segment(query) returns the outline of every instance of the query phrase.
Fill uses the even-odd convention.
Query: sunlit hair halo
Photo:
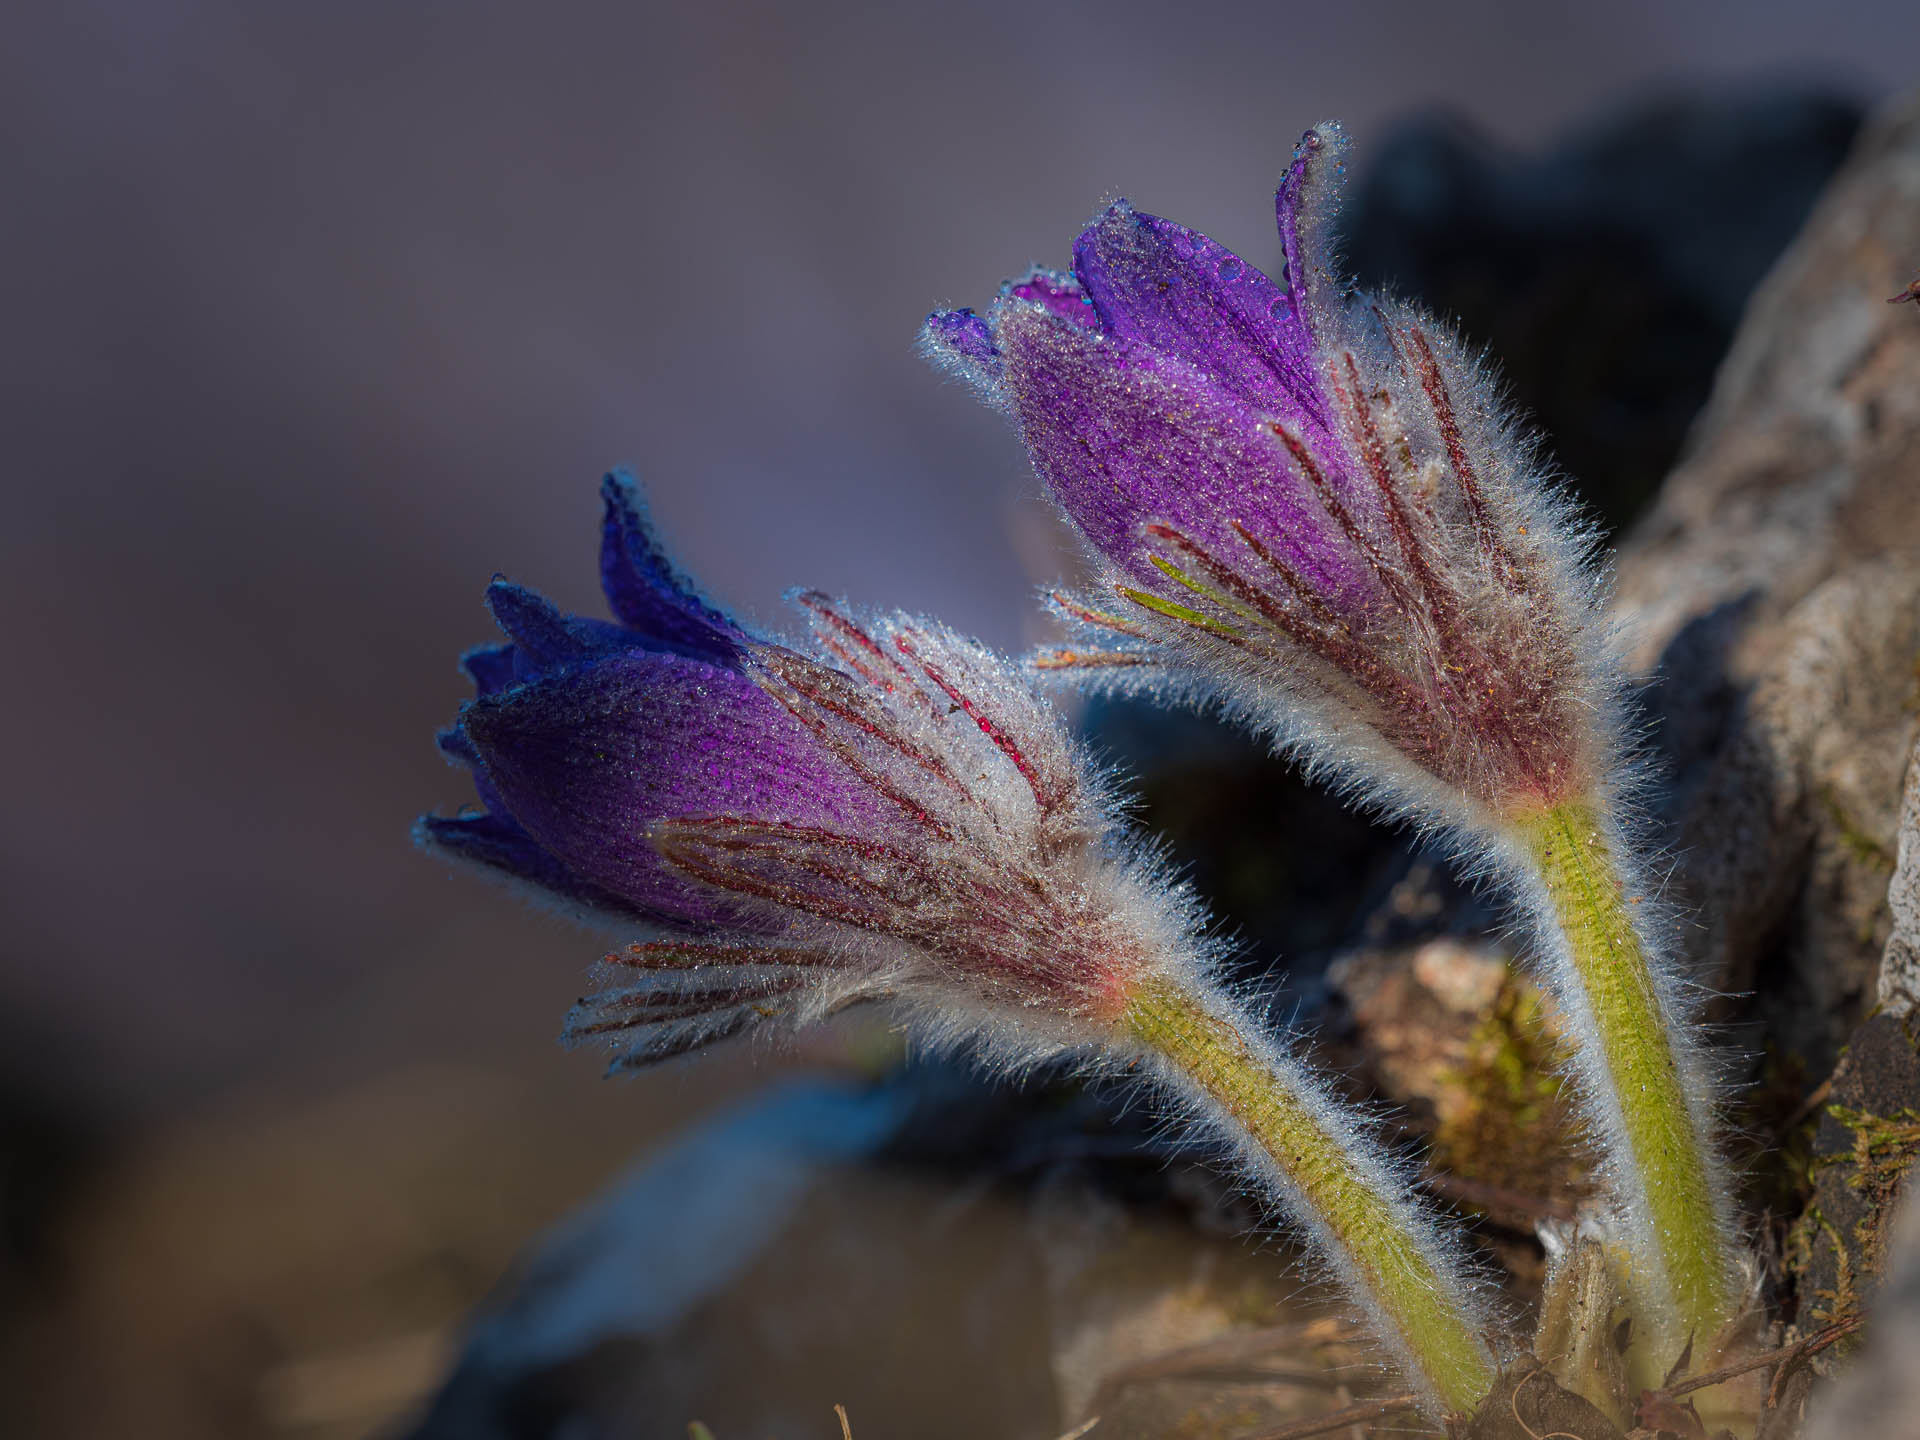
[[[647,1063],[754,1025],[806,1023],[858,998],[886,999],[922,1039],[970,1045],[1015,1070],[1068,1054],[1111,1074],[1133,1068],[1236,1147],[1249,1180],[1306,1230],[1435,1414],[1470,1406],[1492,1378],[1486,1318],[1466,1267],[1360,1119],[1258,1025],[1221,982],[1200,906],[1126,830],[1054,711],[1013,664],[937,625],[902,616],[862,617],[814,592],[795,597],[812,623],[812,642],[797,647],[749,634],[698,599],[659,555],[626,481],[608,477],[601,576],[619,624],[563,615],[527,590],[496,580],[489,603],[512,643],[470,653],[465,663],[480,692],[441,745],[473,773],[484,812],[420,822],[422,843],[643,931],[650,937],[606,957],[599,990],[576,1007],[567,1037],[613,1045],[616,1069]]]
[[[928,318],[923,346],[1012,416],[1051,495],[1088,544],[1095,590],[1051,597],[1077,637],[1020,667],[928,620],[856,612],[812,591],[794,597],[812,632],[802,643],[752,634],[696,595],[653,541],[630,482],[608,478],[600,573],[614,621],[564,615],[524,588],[495,581],[488,602],[510,642],[465,657],[478,692],[441,745],[472,772],[482,811],[421,821],[422,843],[633,933],[569,1020],[568,1039],[610,1045],[616,1069],[644,1064],[744,1029],[803,1025],[857,999],[883,999],[925,1041],[970,1045],[1008,1070],[1060,1057],[1142,1076],[1232,1143],[1247,1176],[1309,1235],[1433,1416],[1472,1413],[1496,1380],[1489,1304],[1463,1256],[1362,1122],[1222,985],[1200,905],[1118,818],[1113,798],[1031,682],[1034,675],[1218,704],[1375,808],[1446,832],[1470,865],[1511,887],[1576,1051],[1572,1067],[1613,1197],[1582,1253],[1623,1289],[1638,1327],[1631,1365],[1656,1378],[1690,1340],[1706,1347],[1735,1316],[1741,1260],[1712,1114],[1713,1087],[1642,888],[1623,808],[1622,687],[1591,547],[1477,364],[1447,329],[1409,306],[1354,294],[1336,278],[1329,247],[1346,139],[1330,124],[1304,136],[1279,191],[1280,283],[1200,234],[1116,204],[1078,238],[1071,272],[1035,271],[1007,287],[988,315],[943,310]]]
[[[1590,717],[1609,707],[1602,622],[1583,536],[1537,470],[1482,373],[1443,326],[1405,305],[1347,293],[1327,258],[1344,138],[1330,125],[1307,134],[1277,198],[1289,289],[1203,236],[1118,202],[1078,237],[1071,273],[1036,272],[1007,287],[988,315],[937,311],[924,330],[924,347],[1014,417],[1049,492],[1087,543],[1099,572],[1095,593],[1053,597],[1081,643],[1037,657],[1040,667],[1110,686],[1196,693],[1224,704],[1315,762],[1363,772],[1369,799],[1465,827],[1490,828],[1507,814],[1585,794],[1610,767],[1610,737]]]
[[[1670,1363],[1692,1337],[1706,1346],[1735,1315],[1740,1264],[1724,1165],[1716,1150],[1710,1069],[1688,1030],[1692,1016],[1622,821],[1624,689],[1589,540],[1551,484],[1487,372],[1444,326],[1410,305],[1355,293],[1336,274],[1331,241],[1348,143],[1337,125],[1305,134],[1277,196],[1283,284],[1196,232],[1116,203],[1077,239],[1071,273],[1036,271],[1007,286],[989,312],[937,311],[923,329],[923,348],[1013,417],[1050,495],[1084,540],[1097,578],[1093,592],[1052,597],[1078,640],[1034,658],[1040,671],[1098,686],[1219,704],[1373,808],[1449,832],[1469,866],[1505,880],[1530,922],[1535,955],[1576,1043],[1572,1069],[1617,1202],[1614,1225],[1649,1367]]]

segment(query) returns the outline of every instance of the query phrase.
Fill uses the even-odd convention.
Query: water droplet
[[[1285,320],[1290,314],[1291,309],[1289,299],[1284,295],[1272,301],[1269,307],[1269,315],[1276,320]]]
[[[1242,263],[1237,257],[1229,256],[1220,261],[1217,270],[1218,276],[1222,281],[1230,282],[1239,276],[1242,270]]]

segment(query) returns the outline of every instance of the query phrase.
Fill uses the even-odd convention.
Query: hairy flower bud
[[[865,622],[817,593],[796,596],[815,632],[808,651],[751,636],[698,600],[652,546],[629,485],[610,476],[601,574],[620,625],[562,615],[527,590],[496,580],[488,602],[512,644],[471,653],[464,662],[480,690],[441,745],[473,771],[485,813],[422,821],[421,838],[435,850],[505,872],[579,908],[645,925],[656,938],[608,958],[609,989],[581,1006],[570,1034],[621,1037],[620,1064],[642,1063],[773,1015],[805,1019],[866,994],[887,994],[949,1017],[966,1012],[989,1034],[1002,1022],[1042,1049],[1086,1042],[1122,1011],[1144,975],[1181,972],[1197,954],[1192,900],[1119,831],[1057,715],[1004,660],[937,625],[894,615]]]
[[[864,620],[814,592],[795,597],[812,622],[812,643],[798,648],[750,635],[699,600],[653,546],[628,483],[608,477],[601,577],[619,624],[562,615],[529,592],[496,580],[488,602],[513,643],[471,653],[464,663],[480,690],[441,745],[472,772],[485,812],[420,822],[427,847],[510,876],[569,906],[638,928],[650,937],[606,957],[600,990],[574,1009],[567,1038],[612,1044],[615,1069],[636,1067],[759,1023],[802,1024],[859,998],[888,998],[927,1040],[971,1043],[1004,1067],[1024,1067],[1071,1050],[1097,1066],[1146,1078],[1232,1142],[1249,1177],[1310,1234],[1435,1414],[1470,1408],[1492,1380],[1484,1323],[1467,1269],[1365,1127],[1297,1059],[1265,1040],[1247,1010],[1219,984],[1200,906],[1115,819],[1116,808],[1021,669],[941,626],[897,615]]]
[[[985,319],[964,311],[936,313],[922,335],[925,349],[967,375],[1015,417],[1043,480],[1095,553],[1103,595],[1058,597],[1061,612],[1091,633],[1091,644],[1041,657],[1039,664],[1135,687],[1163,683],[1225,703],[1316,759],[1349,768],[1357,759],[1402,802],[1467,826],[1583,793],[1605,766],[1609,737],[1591,720],[1598,684],[1590,661],[1602,628],[1579,563],[1583,545],[1451,334],[1407,305],[1348,299],[1326,259],[1345,137],[1331,124],[1307,133],[1277,198],[1287,266],[1280,284],[1203,235],[1116,203],[1077,239],[1072,274],[1036,273],[1008,287]]]

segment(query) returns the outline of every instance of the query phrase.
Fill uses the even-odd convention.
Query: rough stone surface
[[[1920,1002],[1920,744],[1916,745],[1908,764],[1898,831],[1895,874],[1887,892],[1891,929],[1881,961],[1878,991],[1879,1003],[1890,1012],[1907,1016]]]
[[[1913,1434],[1920,1417],[1920,1367],[1913,1362],[1920,1353],[1920,1205],[1907,1203],[1896,1220],[1885,1281],[1873,1310],[1873,1321],[1860,1358],[1826,1393],[1813,1399],[1805,1440],[1862,1440],[1866,1437],[1894,1437]]]
[[[1920,1057],[1911,1034],[1901,1019],[1882,1012],[1856,1030],[1832,1079],[1832,1092],[1814,1137],[1814,1195],[1793,1233],[1788,1259],[1798,1276],[1798,1326],[1804,1333],[1853,1313],[1873,1291],[1885,1268],[1890,1220],[1905,1189],[1905,1173],[1920,1149]]]
[[[1830,1067],[1838,1048],[1876,998],[1880,960],[1888,932],[1887,883],[1892,873],[1901,775],[1916,732],[1915,663],[1920,657],[1920,568],[1906,557],[1865,560],[1820,585],[1777,621],[1761,628],[1769,653],[1740,699],[1718,749],[1695,760],[1696,777],[1681,771],[1676,826],[1686,898],[1697,911],[1697,924],[1683,929],[1704,980],[1719,990],[1753,996],[1748,1014],[1775,1048],[1804,1058],[1815,1073]]]
[[[1490,947],[1475,947],[1449,935],[1408,947],[1366,948],[1344,955],[1328,969],[1327,983],[1341,1003],[1337,1014],[1341,1034],[1351,1036],[1366,1059],[1368,1081],[1395,1104],[1408,1110],[1403,1119],[1420,1131],[1459,1117],[1470,1101],[1456,1079],[1469,1063],[1476,1028],[1510,980],[1509,958]]]
[[[1885,892],[1894,864],[1900,783],[1920,708],[1920,315],[1886,302],[1920,265],[1920,99],[1909,99],[1874,118],[1802,234],[1756,293],[1683,461],[1620,553],[1618,609],[1634,630],[1634,662],[1658,682],[1648,694],[1666,767],[1663,809],[1679,859],[1679,894],[1696,921],[1681,928],[1702,980],[1721,989],[1754,992],[1755,1037],[1824,1071],[1875,997],[1889,922]]]
[[[1099,1416],[1098,1432],[1118,1440],[1156,1440],[1172,1434],[1187,1440],[1230,1440],[1313,1414],[1342,1397],[1367,1353],[1325,1298],[1297,1286],[1298,1260],[1252,1250],[1226,1235],[1197,1245],[1188,1227],[1119,1203],[1075,1166],[1057,1166],[1037,1188],[1030,1205],[1030,1232],[1045,1286],[1053,1368],[1063,1424],[1075,1427]]]
[[[1855,1309],[1879,1289],[1867,1363],[1817,1414],[1814,1435],[1893,1434],[1886,1421],[1915,1413],[1910,1368],[1888,1360],[1920,1344],[1920,1239],[1913,1219],[1892,1243],[1888,1228],[1920,1138],[1920,1066],[1908,1027],[1920,989],[1920,595],[1920,314],[1886,302],[1920,269],[1920,98],[1909,98],[1873,119],[1804,231],[1757,292],[1684,459],[1619,557],[1618,608],[1635,629],[1635,663],[1660,682],[1648,693],[1667,770],[1661,809],[1678,856],[1677,889],[1693,920],[1681,929],[1701,980],[1747,996],[1720,1002],[1718,1015],[1745,1019],[1750,1048],[1803,1064],[1810,1083],[1846,1049],[1814,1135],[1813,1197],[1790,1235],[1787,1258],[1801,1330]]]
[[[1755,294],[1683,461],[1622,551],[1618,602],[1640,625],[1639,659],[1649,666],[1684,625],[1729,604],[1751,600],[1741,657],[1752,665],[1766,649],[1765,622],[1780,618],[1820,583],[1862,557],[1910,550],[1920,529],[1920,487],[1912,483],[1920,434],[1920,320],[1909,307],[1884,304],[1920,269],[1920,98],[1910,98],[1873,118],[1801,234]]]

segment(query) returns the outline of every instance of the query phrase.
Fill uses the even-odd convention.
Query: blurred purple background
[[[688,566],[724,601],[776,620],[783,588],[799,582],[940,613],[1001,643],[1027,633],[1033,578],[1008,534],[1036,503],[1013,437],[910,353],[916,322],[932,304],[979,302],[1028,261],[1062,262],[1078,223],[1118,192],[1261,258],[1271,250],[1268,191],[1301,127],[1335,114],[1365,143],[1406,111],[1445,105],[1513,146],[1535,146],[1624,92],[1787,70],[1877,94],[1912,74],[1911,17],[1900,4],[1033,5],[915,6],[79,3],[17,12],[0,79],[6,141],[7,505],[0,584],[15,625],[12,700],[0,715],[8,764],[0,989],[15,1054],[39,1049],[67,1084],[111,1107],[163,1107],[272,1068],[350,1069],[419,1026],[421,1044],[458,1047],[471,997],[420,994],[415,1014],[387,1015],[398,971],[504,986],[542,1014],[574,949],[546,926],[517,966],[486,965],[454,911],[515,907],[410,855],[405,825],[416,810],[465,798],[429,744],[463,692],[452,657],[490,634],[478,593],[495,569],[591,605],[595,480],[611,462],[635,466]]]
[[[1909,5],[1772,3],[984,4],[961,6],[90,3],[15,10],[0,68],[8,465],[0,539],[0,604],[13,619],[0,751],[8,757],[0,833],[0,1064],[13,1091],[118,1143],[225,1106],[266,1117],[429,1064],[531,1080],[612,1169],[654,1120],[596,1134],[626,1107],[671,1119],[690,1080],[607,1091],[592,1062],[551,1048],[592,943],[410,850],[413,814],[470,798],[431,744],[464,692],[454,656],[490,635],[479,592],[500,569],[575,607],[594,606],[595,480],[610,463],[633,465],[687,566],[721,601],[778,624],[781,591],[797,582],[938,613],[1003,644],[1028,638],[1051,535],[1011,433],[911,353],[917,321],[934,304],[981,302],[1028,261],[1064,262],[1076,226],[1116,193],[1268,260],[1271,186],[1303,126],[1336,115],[1367,145],[1407,113],[1443,106],[1509,146],[1533,150],[1608,104],[1658,89],[1812,79],[1868,101],[1912,80],[1915,33]]]

